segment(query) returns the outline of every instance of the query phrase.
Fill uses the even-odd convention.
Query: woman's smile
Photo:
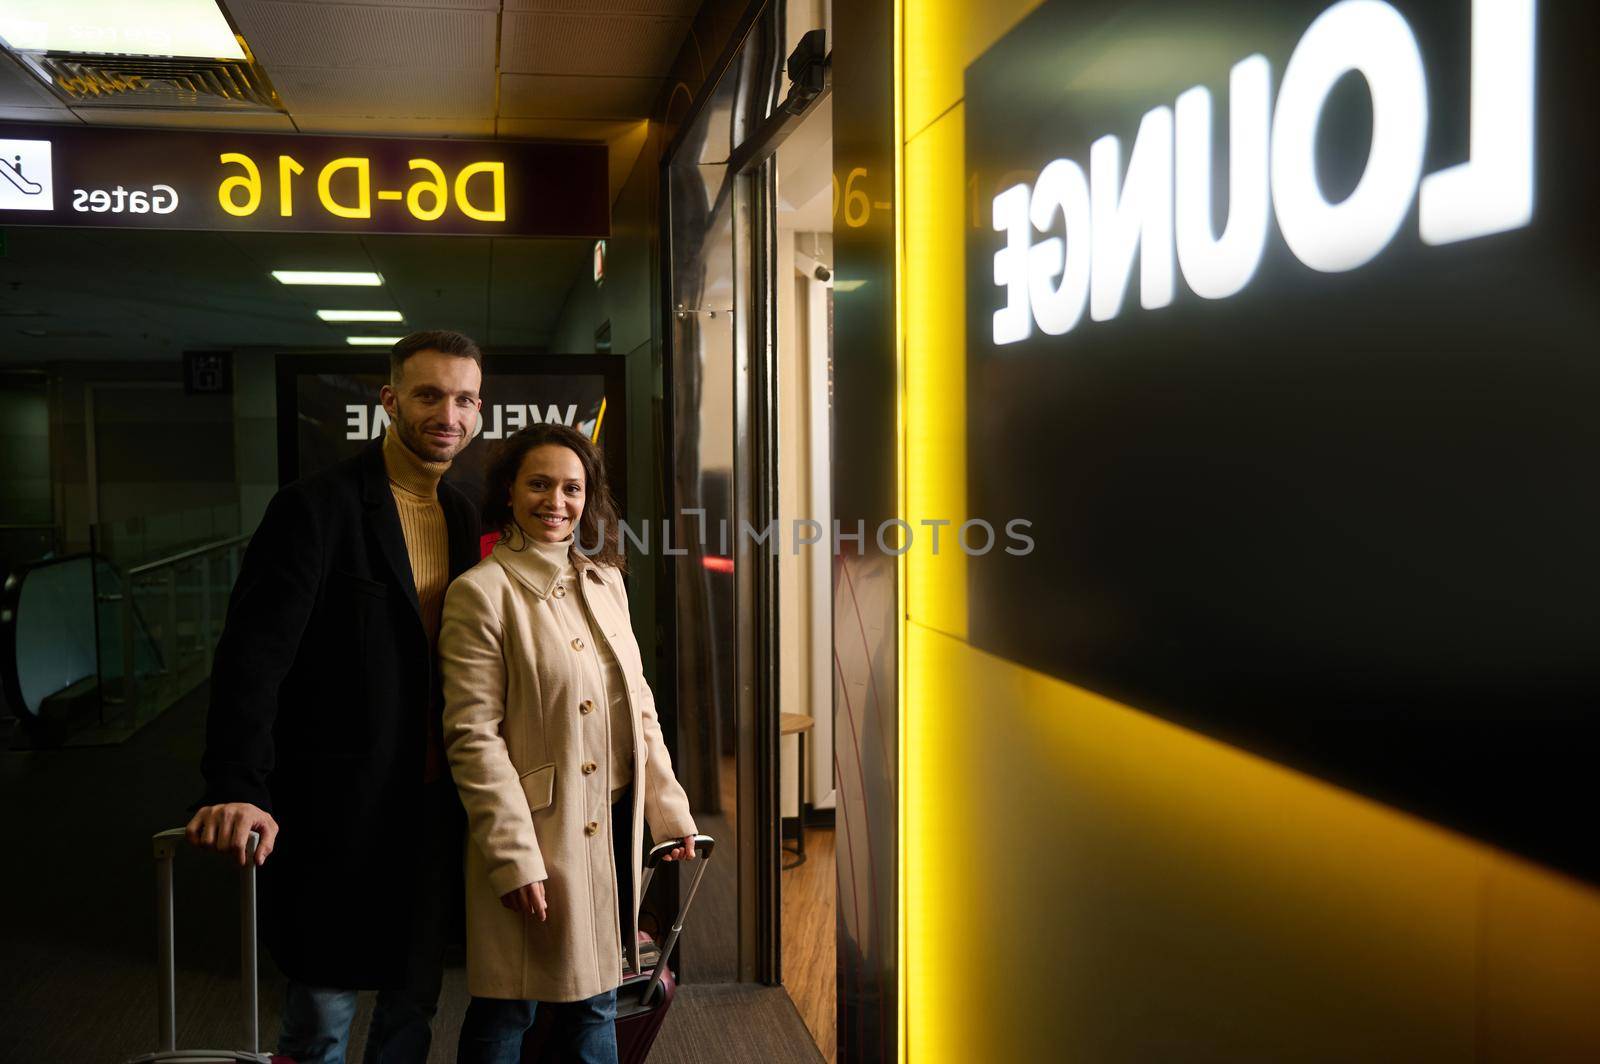
[[[521,530],[531,538],[552,543],[567,539],[581,518],[585,507],[586,478],[583,465],[577,454],[566,446],[548,444],[529,449],[522,462],[508,499],[514,517]]]

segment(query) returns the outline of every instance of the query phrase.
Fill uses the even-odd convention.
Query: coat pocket
[[[530,812],[538,812],[549,807],[553,803],[556,764],[552,762],[534,769],[521,775],[520,781]]]

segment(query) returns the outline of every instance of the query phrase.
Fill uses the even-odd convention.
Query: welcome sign
[[[1047,2],[966,71],[969,518],[1033,520],[1034,553],[968,559],[973,645],[1596,879],[1600,857],[1578,837],[1570,812],[1600,799],[1589,764],[1600,749],[1600,657],[1594,651],[1600,502],[1586,486],[1600,460],[1600,312],[1595,301],[1593,75],[1585,50],[1600,31],[1593,5],[1552,0],[1288,0],[1277,2]]]
[[[576,429],[603,447],[613,496],[621,505],[626,498],[626,445],[625,384],[621,359],[601,355],[485,355],[481,416],[473,439],[456,459],[446,478],[475,501],[481,498],[487,468],[495,443],[534,423],[560,423]],[[378,395],[387,378],[387,357],[291,355],[279,355],[277,370],[279,480],[286,484],[360,452],[370,441],[381,437],[390,422]]]

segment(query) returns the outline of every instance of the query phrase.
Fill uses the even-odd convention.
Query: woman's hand
[[[691,834],[685,836],[683,840],[683,846],[675,848],[662,859],[667,861],[682,860],[695,860],[695,836]]]
[[[537,915],[540,921],[547,920],[547,907],[545,895],[544,881],[524,885],[503,895],[500,900],[504,907],[527,916]]]

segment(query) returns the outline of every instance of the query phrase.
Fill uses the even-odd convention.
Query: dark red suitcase
[[[618,993],[616,1028],[619,1064],[642,1064],[647,1058],[676,994],[676,981],[667,964],[680,936],[686,914],[694,899],[714,847],[712,837],[698,834],[695,841],[696,858],[692,877],[674,923],[660,949],[648,935],[640,934],[640,971],[625,971]],[[558,1058],[547,1049],[553,1030],[553,1011],[537,1010],[534,1023],[523,1043],[522,1064],[546,1064]],[[646,858],[639,896],[644,897],[656,867],[682,840],[674,840],[656,846]]]

